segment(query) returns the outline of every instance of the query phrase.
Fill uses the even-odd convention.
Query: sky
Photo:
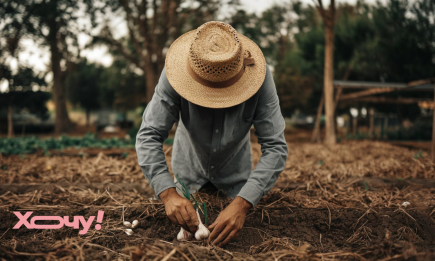
[[[19,61],[11,59],[7,61],[11,66],[13,68],[17,68],[18,62],[22,65],[33,68],[36,72],[45,72],[49,66],[50,62],[49,60],[50,56],[48,47],[40,48],[30,39],[22,39],[20,44],[22,51],[19,52],[18,57]],[[78,36],[79,45],[83,48],[80,54],[82,57],[86,57],[89,62],[93,62],[101,64],[104,66],[110,66],[112,62],[112,57],[108,52],[108,48],[104,46],[95,47],[91,49],[84,49],[84,46],[91,40],[91,37],[83,33]],[[240,0],[241,4],[246,11],[250,13],[254,12],[259,15],[264,10],[275,4],[281,4],[290,3],[292,0]],[[127,31],[123,17],[115,17],[111,22],[115,38],[125,35]],[[336,0],[336,3],[346,3],[355,4],[357,0]],[[0,92],[7,90],[7,84],[5,81],[0,83]],[[306,4],[313,4],[313,0],[302,0],[300,1]],[[329,5],[329,0],[322,0],[325,6]],[[368,3],[375,3],[376,0],[364,0]],[[46,80],[51,81],[51,75],[48,73]]]

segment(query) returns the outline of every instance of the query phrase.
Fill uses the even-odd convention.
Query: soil
[[[176,238],[179,228],[171,223],[165,214],[163,204],[154,198],[153,192],[136,166],[134,150],[129,152],[127,157],[111,156],[103,153],[87,157],[30,155],[23,158],[15,156],[1,158],[0,182],[0,260],[43,260],[47,259],[80,260],[162,260],[262,260],[435,260],[435,189],[433,185],[434,165],[424,151],[421,158],[415,158],[415,151],[386,144],[363,142],[341,144],[333,148],[310,144],[289,144],[294,152],[274,189],[247,215],[243,229],[237,238],[223,248],[213,246],[204,241],[178,242]],[[105,210],[101,230],[95,230],[95,220],[86,235],[78,235],[79,230],[68,227],[54,230],[28,229],[23,226],[16,230],[11,228],[19,221],[13,212],[33,211],[32,216],[97,216],[98,210]],[[209,225],[230,202],[226,197],[201,193],[196,194],[207,205]],[[140,226],[134,229],[134,234],[130,236],[124,232],[123,220],[140,220]],[[258,144],[253,144],[254,162],[258,162]],[[164,145],[168,163],[170,160],[170,146]],[[409,206],[402,206],[403,202],[410,202]],[[50,221],[37,221],[41,223],[50,224]]]

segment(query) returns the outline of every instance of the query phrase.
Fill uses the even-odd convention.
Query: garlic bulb
[[[183,228],[181,228],[181,229],[177,236],[177,240],[180,241],[185,241],[190,240],[193,236],[193,234],[191,232],[187,231]]]
[[[123,222],[124,226],[126,226],[128,228],[132,227],[132,224],[130,222],[126,221]]]
[[[132,229],[126,229],[124,230],[127,235],[133,235],[133,233],[134,233]]]
[[[134,220],[132,223],[132,228],[134,228],[138,227],[140,223],[139,222],[138,220]]]
[[[197,211],[197,215],[199,222],[198,228],[195,234],[195,238],[198,240],[207,239],[209,237],[210,233],[210,232],[203,224],[199,215],[198,209]]]

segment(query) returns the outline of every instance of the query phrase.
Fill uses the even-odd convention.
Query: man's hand
[[[164,204],[166,213],[170,220],[175,224],[182,226],[185,230],[190,232],[195,233],[199,224],[198,218],[196,213],[191,202],[177,193],[175,188],[170,188],[158,194]]]
[[[209,238],[209,241],[218,246],[221,247],[228,243],[239,234],[243,227],[246,215],[252,206],[249,202],[244,199],[240,197],[236,197],[219,215],[213,224],[210,225],[209,228],[212,232]]]

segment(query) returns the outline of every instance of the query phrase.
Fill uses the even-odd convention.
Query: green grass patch
[[[37,137],[4,138],[0,138],[0,153],[4,155],[18,155],[31,154],[41,150],[43,151],[46,156],[50,155],[49,150],[62,150],[68,148],[73,148],[77,149],[86,148],[97,148],[101,149],[118,148],[134,148],[130,141],[117,138],[99,139],[93,134],[87,134],[82,137],[73,137],[63,136],[56,138],[41,139]]]

